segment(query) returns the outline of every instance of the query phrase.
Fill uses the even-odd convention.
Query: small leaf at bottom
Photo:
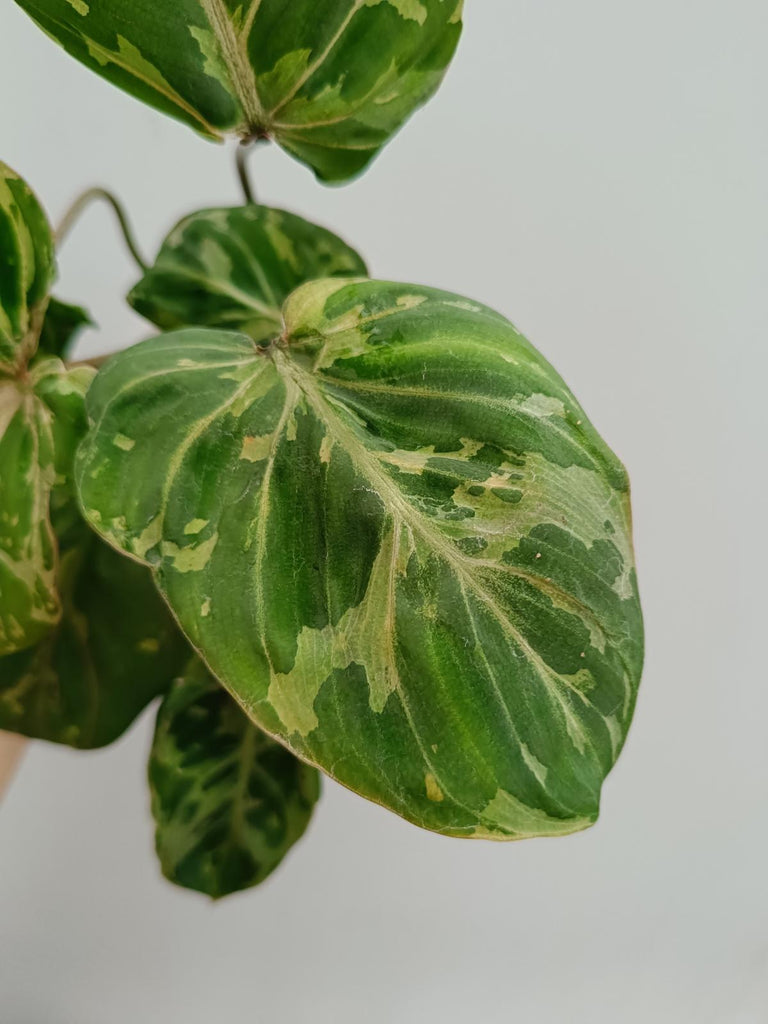
[[[253,725],[226,691],[196,659],[168,695],[159,711],[149,769],[153,813],[157,825],[156,844],[164,875],[176,884],[219,898],[262,882],[277,866],[306,829],[320,791],[319,774]]]

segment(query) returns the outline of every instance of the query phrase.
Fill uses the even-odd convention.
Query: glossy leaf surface
[[[286,301],[282,342],[261,353],[245,336],[216,331],[183,331],[139,345],[113,359],[98,375],[87,400],[93,429],[79,450],[77,480],[87,517],[108,541],[153,566],[156,580],[193,644],[258,724],[345,785],[429,829],[451,835],[505,839],[569,833],[596,820],[602,781],[619,754],[632,716],[641,669],[643,637],[633,558],[627,476],[559,376],[507,320],[486,308],[448,292],[377,282],[322,281],[303,286]]]
[[[155,263],[131,293],[128,300],[137,311],[165,330],[188,326],[220,327],[244,332],[258,341],[274,338],[281,330],[282,305],[290,293],[306,281],[323,277],[367,275],[367,268],[357,253],[335,235],[290,213],[252,204],[244,207],[201,211],[182,220],[167,237]]]
[[[48,291],[55,272],[52,236],[46,217],[30,188],[14,171],[0,161],[0,374],[16,372],[35,351],[48,297]]]
[[[304,834],[320,792],[318,771],[300,761],[254,725],[227,692],[207,671],[197,658],[167,696],[159,711],[149,768],[153,813],[157,824],[156,845],[165,876],[173,882],[218,898],[260,883],[277,867],[293,844]]]
[[[45,31],[88,67],[138,98],[214,139],[231,132],[245,138],[269,135],[327,180],[344,179],[360,171],[411,113],[435,92],[457,45],[461,26],[461,0],[16,0]]]

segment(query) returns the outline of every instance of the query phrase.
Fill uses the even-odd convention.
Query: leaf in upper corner
[[[285,305],[283,342],[259,353],[245,336],[214,330],[184,331],[149,341],[116,356],[98,375],[87,399],[92,430],[79,449],[76,477],[86,517],[107,541],[151,565],[158,585],[193,644],[257,724],[351,789],[424,827],[449,835],[503,839],[566,834],[589,826],[597,818],[602,781],[620,753],[632,716],[642,666],[643,630],[634,566],[627,475],[559,376],[505,318],[459,296],[411,285],[334,280],[313,282],[294,292]]]
[[[306,829],[320,793],[318,773],[252,724],[226,690],[211,676],[197,658],[167,696],[159,710],[149,769],[157,850],[165,876],[177,884],[219,898],[262,882],[278,865]]]
[[[0,659],[0,729],[85,750],[107,745],[122,735],[151,700],[164,693],[189,658],[189,649],[144,567],[112,551],[80,521],[79,530],[70,533],[71,546],[63,548],[56,580],[64,611],[59,622],[37,646]]]
[[[127,92],[214,139],[231,132],[245,138],[268,134],[325,180],[343,180],[361,171],[406,119],[437,90],[455,50],[461,31],[462,0],[200,0],[162,0],[139,4],[132,0],[16,0],[19,5],[57,42],[84,64]]]
[[[80,332],[85,328],[93,325],[90,315],[83,307],[73,305],[51,298],[46,311],[39,340],[39,352],[64,358],[70,354]]]
[[[53,243],[50,227],[41,206],[27,184],[11,169],[0,161],[0,374],[16,372],[34,352],[47,303],[49,287],[55,275]]]
[[[220,327],[244,332],[258,342],[274,337],[281,329],[281,308],[288,295],[303,283],[320,277],[367,276],[367,268],[358,254],[334,234],[293,214],[261,206],[252,205],[238,208],[206,210],[184,218],[167,237],[155,263],[129,295],[129,301],[136,310],[165,330],[186,326]]]

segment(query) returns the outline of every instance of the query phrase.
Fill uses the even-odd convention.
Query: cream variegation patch
[[[365,597],[359,605],[346,612],[336,627],[328,626],[321,630],[303,629],[299,636],[294,668],[287,674],[274,674],[267,697],[289,732],[307,736],[318,724],[313,705],[322,686],[334,669],[344,669],[354,662],[365,668],[370,690],[370,706],[376,713],[382,712],[389,698],[399,685],[396,650],[396,583],[398,575],[404,575],[414,546],[409,531],[393,522],[383,539],[371,573]]]
[[[571,818],[553,818],[542,809],[528,806],[510,793],[500,789],[492,801],[485,807],[479,816],[489,824],[474,831],[477,837],[494,838],[545,836],[567,835],[587,828],[595,822],[592,818],[576,816]]]

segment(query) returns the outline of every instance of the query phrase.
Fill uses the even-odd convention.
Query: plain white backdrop
[[[630,741],[604,792],[602,819],[592,831],[569,838],[514,844],[468,843],[431,836],[329,783],[309,833],[265,887],[216,905],[162,882],[154,857],[144,766],[151,730],[151,712],[116,747],[91,755],[34,744],[0,812],[0,1020],[5,1024],[200,1024],[247,1020],[251,1024],[434,1024],[531,1022],[535,1024],[764,1024],[768,1019],[768,700],[766,647],[768,154],[765,0],[648,0],[640,5],[606,0],[468,0],[464,43],[442,90],[355,185],[329,190],[276,148],[254,154],[252,168],[259,196],[335,228],[366,255],[376,276],[443,286],[490,303],[514,320],[563,374],[632,474],[640,577],[648,630],[647,667]],[[28,178],[55,219],[81,187],[103,183],[123,196],[148,255],[176,220],[191,209],[238,202],[230,148],[217,147],[110,87],[62,53],[8,0],[0,5],[0,157]],[[60,296],[88,304],[102,328],[82,340],[83,356],[121,347],[150,332],[120,301],[136,277],[105,210],[92,211],[61,253]]]

